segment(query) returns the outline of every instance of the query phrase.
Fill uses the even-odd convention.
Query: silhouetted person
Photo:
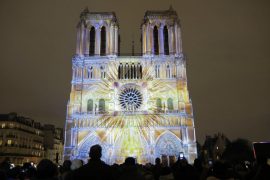
[[[63,163],[63,165],[60,169],[61,177],[60,175],[59,179],[62,180],[66,179],[66,176],[71,173],[71,166],[72,162],[69,160],[65,160]]]
[[[10,169],[11,165],[7,158],[1,163],[0,164],[0,179],[3,180],[1,179],[6,179],[7,177],[7,173]]]
[[[127,157],[125,160],[124,164],[122,166],[122,172],[119,178],[117,179],[122,180],[144,180],[143,174],[138,170],[140,169],[136,166],[135,159],[132,157]]]
[[[194,170],[198,178],[198,179],[202,180],[206,179],[206,178],[208,174],[208,168],[204,167],[203,168],[203,163],[201,159],[197,158],[194,160],[193,168],[194,166]]]
[[[181,159],[179,157],[177,161],[172,167],[173,175],[175,180],[197,180],[198,178],[196,174],[196,172],[194,168],[189,164],[185,158]]]
[[[108,180],[113,179],[112,176],[112,174],[110,166],[106,165],[100,158],[102,157],[102,148],[99,144],[92,146],[90,149],[89,156],[90,158],[87,164],[83,166],[78,169],[74,170],[72,174],[72,179],[77,180]]]
[[[37,166],[36,176],[35,176],[34,180],[57,180],[57,176],[58,172],[57,167],[53,162],[47,159],[42,159],[44,160],[41,160]]]
[[[161,162],[160,158],[156,158],[155,160],[155,164],[153,168],[153,172],[154,178],[155,180],[159,180],[160,174],[161,176],[162,170]]]
[[[212,175],[208,176],[207,179],[208,180],[216,179],[220,179],[225,180],[234,179],[233,176],[233,175],[229,170],[229,169],[225,163],[218,161],[216,161],[213,165]]]

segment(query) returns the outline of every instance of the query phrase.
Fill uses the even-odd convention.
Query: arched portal
[[[168,131],[159,136],[159,137],[156,142],[156,153],[155,153],[157,157],[159,157],[163,155],[170,156],[174,156],[178,157],[179,153],[183,151],[183,147],[182,146],[181,141],[177,136],[172,133]]]
[[[123,163],[126,157],[134,157],[137,161],[138,163],[143,164],[149,162],[149,147],[145,138],[139,128],[135,127],[131,127],[127,128],[123,128],[119,131],[122,131],[115,134],[119,134],[118,139],[117,137],[113,150],[114,148],[113,157],[114,157],[113,161],[117,163]]]
[[[97,144],[101,145],[101,143],[100,138],[94,133],[92,133],[90,134],[81,141],[78,145],[78,150],[76,156],[75,154],[76,158],[82,159],[84,160],[89,158],[89,151],[91,146],[92,148],[92,146]],[[104,150],[103,151],[104,153]]]

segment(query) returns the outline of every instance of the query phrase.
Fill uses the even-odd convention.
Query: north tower
[[[111,12],[96,13],[85,10],[81,13],[80,21],[77,27],[77,43],[76,54],[72,60],[72,67],[73,73],[72,77],[70,98],[67,107],[67,113],[65,139],[65,159],[71,159],[78,158],[87,160],[89,148],[95,144],[100,144],[103,148],[103,160],[110,164],[123,162],[126,157],[133,156],[141,163],[154,162],[155,157],[160,157],[164,162],[173,163],[182,151],[189,162],[193,162],[197,154],[194,123],[192,106],[187,87],[186,62],[182,52],[181,31],[179,19],[175,11],[171,8],[165,11],[147,11],[141,24],[142,56],[120,56],[119,51],[119,25],[115,13]]]

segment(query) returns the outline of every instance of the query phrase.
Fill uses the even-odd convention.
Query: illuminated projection
[[[103,154],[102,158],[107,164],[121,163],[129,156],[135,157],[138,163],[154,163],[155,158],[160,157],[165,164],[173,163],[182,151],[189,162],[193,162],[197,155],[194,122],[191,102],[187,88],[186,65],[182,50],[180,23],[176,12],[171,8],[165,11],[147,11],[141,24],[142,42],[142,56],[119,56],[119,27],[115,12],[89,12],[86,8],[81,14],[77,29],[77,41],[76,54],[72,60],[72,67],[73,73],[72,77],[70,98],[67,107],[67,113],[65,137],[65,159],[80,159],[87,160],[90,147],[95,144],[100,144],[103,148]]]

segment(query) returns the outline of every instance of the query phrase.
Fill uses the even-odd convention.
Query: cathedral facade
[[[173,163],[182,153],[189,162],[193,162],[197,155],[194,123],[192,106],[187,86],[186,63],[182,49],[181,28],[177,13],[171,8],[164,11],[146,11],[141,26],[141,34],[142,54],[138,56],[121,56],[119,52],[119,25],[115,13],[111,12],[90,12],[86,9],[81,14],[77,29],[77,39],[76,54],[72,60],[72,72],[71,91],[67,108],[64,155],[66,159],[88,159],[91,145],[100,144],[103,150],[102,158],[107,164],[122,163],[127,156],[135,157],[138,163],[144,164],[148,162],[154,163],[155,158],[160,157],[165,164]]]

